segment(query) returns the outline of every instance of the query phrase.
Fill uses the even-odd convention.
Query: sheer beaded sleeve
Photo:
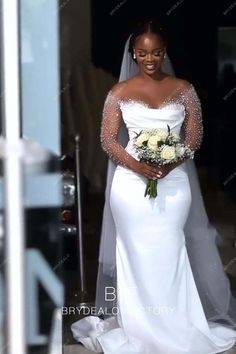
[[[118,141],[118,135],[122,120],[122,113],[120,109],[120,105],[119,104],[120,100],[117,94],[111,90],[108,94],[105,101],[103,109],[103,118],[102,120],[100,137],[102,148],[115,163],[131,168],[131,164],[134,159],[124,148]]]
[[[200,148],[202,141],[203,135],[202,113],[200,100],[197,94],[193,85],[188,83],[188,86],[182,93],[181,101],[185,107],[185,118],[183,124],[184,139],[184,143],[189,146],[190,149],[194,152]]]

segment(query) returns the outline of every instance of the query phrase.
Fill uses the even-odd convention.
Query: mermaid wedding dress
[[[158,181],[158,198],[154,200],[145,199],[143,195],[146,180],[125,167],[125,153],[119,146],[125,147],[127,152],[135,156],[132,146],[133,133],[145,127],[166,127],[166,123],[171,124],[172,130],[183,134],[193,149],[200,147],[202,132],[200,103],[192,85],[188,92],[171,101],[163,102],[162,107],[154,108],[136,100],[119,100],[110,92],[105,103],[102,136],[103,146],[109,155],[107,178],[100,247],[95,306],[91,311],[92,316],[88,316],[72,324],[71,328],[75,339],[91,350],[108,354],[207,354],[223,352],[234,345],[236,334],[236,301],[231,292],[229,280],[223,269],[216,243],[220,236],[214,226],[210,224],[205,208],[194,160],[188,160],[174,169],[164,178]],[[123,81],[137,74],[139,69],[129,52],[129,36],[125,45],[119,80]],[[120,112],[123,116],[118,136],[110,135],[111,125],[116,124]],[[174,76],[174,71],[168,56],[162,65],[162,71]],[[190,120],[189,112],[193,112]]]
[[[117,282],[114,294],[109,288],[107,295],[114,295],[117,299],[116,313],[105,320],[95,316],[88,316],[74,323],[72,329],[74,337],[90,350],[107,354],[210,354],[224,352],[235,344],[236,332],[233,328],[207,320],[192,271],[186,247],[184,228],[189,212],[192,198],[189,178],[185,162],[175,168],[166,176],[158,181],[158,195],[155,200],[143,196],[147,179],[127,168],[126,159],[129,154],[138,159],[132,143],[135,134],[146,128],[156,128],[167,129],[167,123],[172,132],[183,135],[186,143],[195,151],[200,145],[202,137],[202,127],[200,105],[194,86],[190,86],[156,108],[150,107],[144,102],[133,99],[120,99],[110,91],[105,102],[102,130],[102,146],[112,159],[118,162],[111,185],[110,204],[116,230],[116,270]],[[120,115],[121,114],[129,133],[129,140],[124,150],[119,144],[114,133],[114,125],[118,132]]]

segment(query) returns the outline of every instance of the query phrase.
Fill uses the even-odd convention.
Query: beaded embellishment
[[[115,163],[129,167],[130,163],[133,158],[119,142],[118,136],[122,121],[122,113],[120,107],[121,104],[138,104],[144,108],[154,110],[169,109],[176,105],[180,105],[184,106],[185,112],[185,118],[181,128],[184,132],[184,143],[194,152],[200,148],[203,137],[203,129],[201,103],[193,85],[189,84],[187,88],[185,88],[173,97],[168,97],[157,107],[153,107],[149,104],[141,100],[133,98],[122,99],[115,93],[111,90],[109,91],[104,104],[100,137],[102,148]]]

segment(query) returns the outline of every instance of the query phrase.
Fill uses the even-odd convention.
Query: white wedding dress
[[[191,191],[186,167],[186,163],[182,163],[163,178],[158,180],[158,195],[156,199],[150,199],[144,196],[147,179],[127,168],[125,163],[117,165],[111,187],[110,204],[116,228],[116,252],[117,286],[116,290],[117,302],[116,314],[104,320],[96,316],[90,315],[72,324],[72,330],[74,337],[86,347],[96,352],[102,352],[106,354],[209,354],[225,352],[235,344],[236,336],[235,330],[223,325],[207,321],[194,279],[186,249],[184,227],[188,215],[191,202]],[[125,149],[130,154],[137,158],[136,154],[133,148],[133,138],[141,129],[150,128],[156,128],[167,129],[167,123],[173,132],[180,133],[185,124],[185,129],[191,128],[188,133],[192,140],[192,144],[199,143],[198,138],[192,128],[197,126],[197,120],[186,124],[186,106],[179,100],[173,100],[157,108],[151,108],[141,101],[128,99],[118,102],[125,123],[129,133],[129,142]],[[107,140],[107,152],[117,160],[121,159],[118,146],[112,147],[113,142]],[[189,95],[186,101],[190,106],[194,102]],[[114,107],[114,100],[110,99],[111,103],[109,107]],[[111,112],[112,108],[107,110]]]

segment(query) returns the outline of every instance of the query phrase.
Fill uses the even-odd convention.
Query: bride
[[[231,295],[228,278],[224,273],[215,242],[215,230],[209,226],[193,161],[185,160],[164,167],[159,165],[140,162],[133,147],[133,137],[144,128],[156,128],[165,129],[168,123],[172,132],[179,134],[194,153],[201,145],[203,130],[200,101],[193,85],[186,81],[173,76],[166,52],[167,42],[165,32],[156,21],[149,21],[138,26],[127,41],[122,64],[120,82],[115,85],[108,94],[104,105],[101,138],[102,146],[110,158],[109,163],[98,272],[96,300],[96,315],[88,316],[72,324],[74,338],[93,351],[108,354],[205,354],[221,353],[232,347],[236,340],[236,321],[235,300]],[[147,179],[158,179],[158,194],[156,198],[143,197]]]

